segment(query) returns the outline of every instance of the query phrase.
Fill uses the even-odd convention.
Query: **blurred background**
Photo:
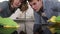
[[[28,9],[25,12],[22,12],[19,8],[16,10],[16,12],[12,14],[9,18],[11,18],[16,21],[20,25],[20,28],[17,30],[19,34],[20,31],[26,31],[27,32],[27,34],[33,34],[33,24],[34,24],[34,12],[30,5],[28,4]],[[55,3],[56,6],[57,6],[57,9],[59,7],[59,9],[60,9],[60,0],[47,0],[47,1],[52,1],[53,3]],[[9,0],[0,0],[0,3],[4,1],[9,1]],[[43,0],[46,1],[46,0]],[[57,5],[56,5],[57,4]],[[60,10],[59,11],[60,11]]]

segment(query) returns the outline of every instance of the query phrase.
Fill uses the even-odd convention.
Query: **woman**
[[[0,4],[0,16],[3,17],[8,17],[13,13],[14,13],[17,8],[19,7],[21,9],[20,7],[23,2],[25,2],[25,0],[8,0],[10,1],[5,1],[1,3]]]

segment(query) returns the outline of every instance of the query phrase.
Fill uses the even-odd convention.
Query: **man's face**
[[[21,1],[19,0],[14,0],[12,5],[13,5],[14,8],[16,8],[20,6],[21,5]]]
[[[42,6],[42,0],[34,0],[30,2],[29,1],[30,6],[34,9],[34,11],[38,12]]]

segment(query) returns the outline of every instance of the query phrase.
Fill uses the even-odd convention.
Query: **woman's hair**
[[[28,9],[28,5],[27,0],[19,0],[21,1],[21,5],[17,8],[20,8],[21,11],[26,11]],[[14,0],[9,0],[9,4],[13,4]]]
[[[28,5],[27,0],[24,0],[20,6],[21,7],[19,7],[22,12],[26,11],[28,9]]]

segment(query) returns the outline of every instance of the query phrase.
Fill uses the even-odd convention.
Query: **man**
[[[34,11],[35,22],[34,26],[33,31],[34,34],[52,34],[48,28],[48,27],[44,25],[44,26],[41,24],[48,24],[47,21],[52,15],[53,17],[53,10],[52,12],[51,8],[52,10],[54,5],[53,2],[47,2],[50,0],[28,0],[28,1],[30,5],[33,9],[35,12]],[[52,6],[51,7],[51,5],[52,5]]]
[[[13,13],[14,13],[17,8],[20,8],[21,4],[26,0],[8,0],[10,1],[5,1],[1,3],[0,4],[0,16],[3,17],[8,17]]]

